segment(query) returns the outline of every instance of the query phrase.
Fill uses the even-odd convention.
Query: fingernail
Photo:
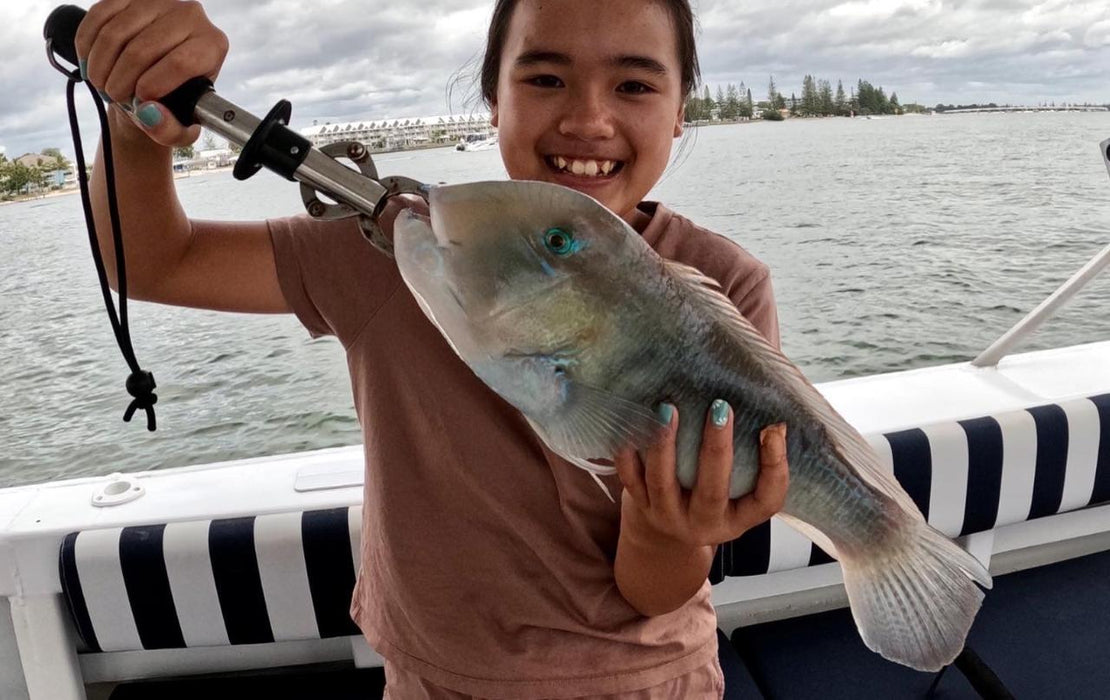
[[[109,95],[101,90],[97,91],[103,101],[108,104],[112,104],[113,102]]]
[[[159,125],[162,120],[162,115],[160,110],[154,103],[147,103],[137,110],[136,116],[143,125],[149,128]]]
[[[664,425],[669,425],[672,421],[674,413],[674,406],[668,403],[661,403],[657,409],[657,413],[660,420]]]
[[[711,403],[711,419],[714,426],[719,427],[723,427],[727,424],[729,415],[729,406],[727,402],[721,399],[717,399]]]
[[[80,76],[83,81],[88,81],[88,64],[87,59],[80,58],[78,63]]]

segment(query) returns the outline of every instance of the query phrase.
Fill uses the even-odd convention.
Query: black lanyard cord
[[[91,249],[104,301],[117,343],[131,372],[124,386],[133,398],[122,418],[128,423],[138,409],[146,411],[148,431],[154,431],[156,427],[154,405],[157,401],[156,384],[152,373],[141,368],[135,356],[129,329],[128,318],[126,266],[115,183],[115,172],[110,129],[104,104],[91,84],[87,83],[100,119],[102,138],[102,156],[113,242],[115,250],[119,305],[118,314],[112,301],[110,289],[97,235],[75,103],[75,85],[80,81],[71,76],[67,84],[67,102],[71,131],[74,139],[75,153],[82,203],[90,240]]]

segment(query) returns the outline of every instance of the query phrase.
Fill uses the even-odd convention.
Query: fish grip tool
[[[311,217],[329,220],[357,216],[362,233],[371,244],[392,258],[392,244],[378,222],[390,198],[404,193],[427,199],[428,186],[411,178],[396,175],[379,179],[368,149],[359,142],[343,142],[318,149],[288,126],[292,104],[282,99],[261,119],[217,94],[210,80],[201,76],[190,79],[159,100],[183,126],[200,125],[242,148],[232,174],[241,181],[265,168],[301,185],[302,200]],[[146,412],[148,430],[155,430],[156,384],[152,373],[141,368],[135,356],[128,323],[126,267],[115,182],[115,172],[106,107],[97,90],[80,76],[74,40],[86,10],[74,5],[56,6],[45,22],[43,31],[48,62],[67,79],[67,104],[84,211],[94,262],[109,318],[120,350],[131,371],[125,386],[133,398],[123,417],[128,422],[140,408]],[[117,272],[118,313],[113,302],[96,232],[75,104],[75,87],[84,82],[91,94],[101,124],[104,169]],[[341,156],[354,161],[357,171],[337,161]]]

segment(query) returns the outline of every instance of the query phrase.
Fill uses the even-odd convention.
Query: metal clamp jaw
[[[318,149],[321,153],[334,159],[345,158],[354,163],[362,176],[379,184],[384,191],[380,193],[372,213],[368,214],[345,203],[323,201],[316,188],[302,181],[300,188],[301,196],[307,212],[314,218],[322,220],[334,220],[358,215],[361,230],[369,242],[389,257],[393,257],[393,246],[391,241],[384,233],[378,220],[390,198],[403,194],[415,195],[427,200],[427,185],[414,179],[402,176],[390,176],[379,178],[375,164],[366,146],[359,141],[346,141],[329,144]]]

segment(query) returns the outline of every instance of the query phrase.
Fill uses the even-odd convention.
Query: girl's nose
[[[615,119],[610,106],[604,96],[591,91],[581,91],[574,95],[566,103],[565,109],[559,123],[559,131],[561,135],[587,140],[599,140],[611,138],[615,135],[614,123]]]

